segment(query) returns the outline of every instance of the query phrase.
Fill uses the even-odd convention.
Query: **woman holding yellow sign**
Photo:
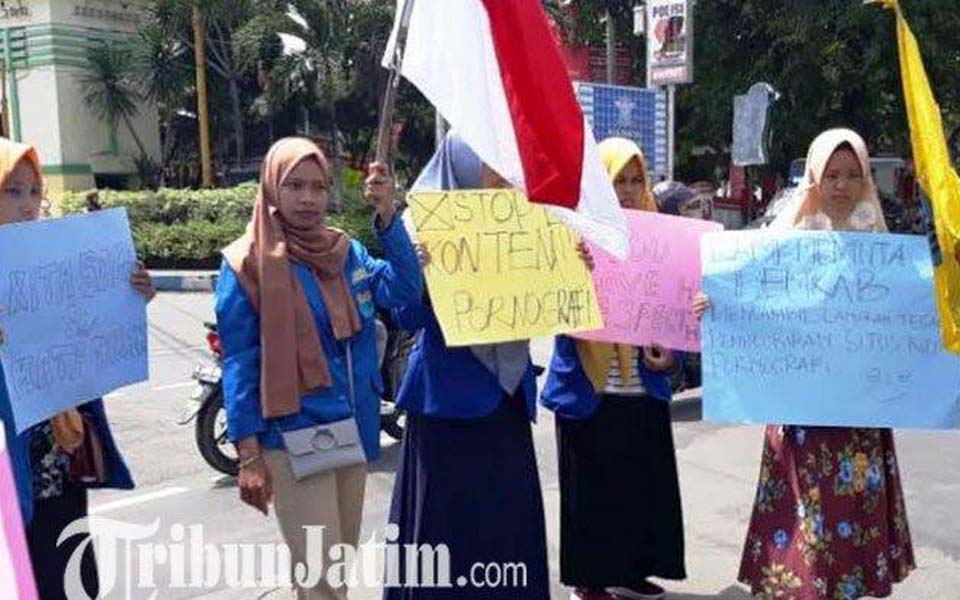
[[[543,405],[556,412],[561,503],[561,581],[576,589],[571,597],[578,600],[601,600],[615,598],[660,598],[665,591],[660,587],[647,578],[685,579],[682,512],[669,406],[671,391],[669,372],[676,368],[678,360],[671,352],[659,347],[643,348],[579,340],[559,335],[542,398]],[[633,141],[613,137],[599,144],[602,161],[612,179],[622,208],[656,211],[642,152]]]
[[[543,503],[530,424],[536,413],[536,378],[527,341],[454,348],[448,347],[429,301],[396,311],[401,328],[421,331],[398,397],[398,407],[408,414],[389,521],[400,529],[397,545],[446,545],[450,552],[452,577],[471,577],[475,564],[524,564],[526,582],[512,582],[495,589],[468,585],[450,590],[394,586],[387,585],[384,600],[408,600],[428,598],[546,600],[550,599]],[[456,134],[449,134],[414,186],[414,190],[446,190],[500,187],[506,186]],[[402,555],[400,581],[415,572],[416,565],[404,565]],[[428,264],[429,254],[422,254],[422,261]]]

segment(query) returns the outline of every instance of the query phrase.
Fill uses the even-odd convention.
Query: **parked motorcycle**
[[[201,364],[195,368],[192,377],[197,383],[178,422],[182,427],[194,422],[196,445],[202,457],[213,469],[230,476],[236,476],[239,472],[236,449],[228,439],[226,413],[224,405],[222,379],[222,344],[216,324],[207,322],[203,324],[207,330],[206,339],[209,350],[215,360],[215,364]],[[381,312],[377,320],[379,360],[385,390],[381,399],[381,430],[398,441],[403,435],[404,416],[395,406],[396,397],[406,368],[408,356],[414,344],[414,336],[393,326],[389,313]]]
[[[215,364],[202,364],[195,367],[192,378],[197,382],[178,422],[184,426],[194,422],[195,441],[201,456],[212,468],[226,475],[235,476],[239,473],[236,450],[227,435],[226,412],[224,406],[222,380],[222,345],[216,324],[207,322],[203,324],[207,330],[206,339],[209,350],[215,360]]]

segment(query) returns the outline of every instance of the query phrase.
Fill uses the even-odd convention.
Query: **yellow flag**
[[[940,111],[930,86],[916,40],[896,0],[878,0],[886,7],[895,10],[897,21],[897,34],[902,81],[909,124],[914,162],[918,180],[932,208],[936,237],[933,241],[933,251],[936,297],[941,320],[943,344],[949,350],[960,354],[960,177],[952,167]]]

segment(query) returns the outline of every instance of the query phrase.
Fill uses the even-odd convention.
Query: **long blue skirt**
[[[496,411],[484,419],[456,420],[417,416],[408,417],[391,509],[391,523],[399,526],[397,577],[385,587],[384,600],[549,600],[549,580],[543,502],[530,425],[522,392],[511,398],[505,397]],[[449,550],[451,587],[415,587],[405,557],[407,547],[444,544]],[[421,555],[420,581],[424,580]]]

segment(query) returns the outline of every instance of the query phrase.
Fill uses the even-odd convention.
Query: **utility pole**
[[[212,164],[207,81],[206,62],[206,29],[204,19],[199,7],[195,5],[193,9],[192,20],[194,35],[196,79],[198,102],[197,112],[199,127],[199,137],[202,183],[203,188],[210,188],[214,187]]]
[[[615,84],[616,62],[616,29],[612,11],[608,5],[605,10],[606,28],[606,82],[609,84]]]

